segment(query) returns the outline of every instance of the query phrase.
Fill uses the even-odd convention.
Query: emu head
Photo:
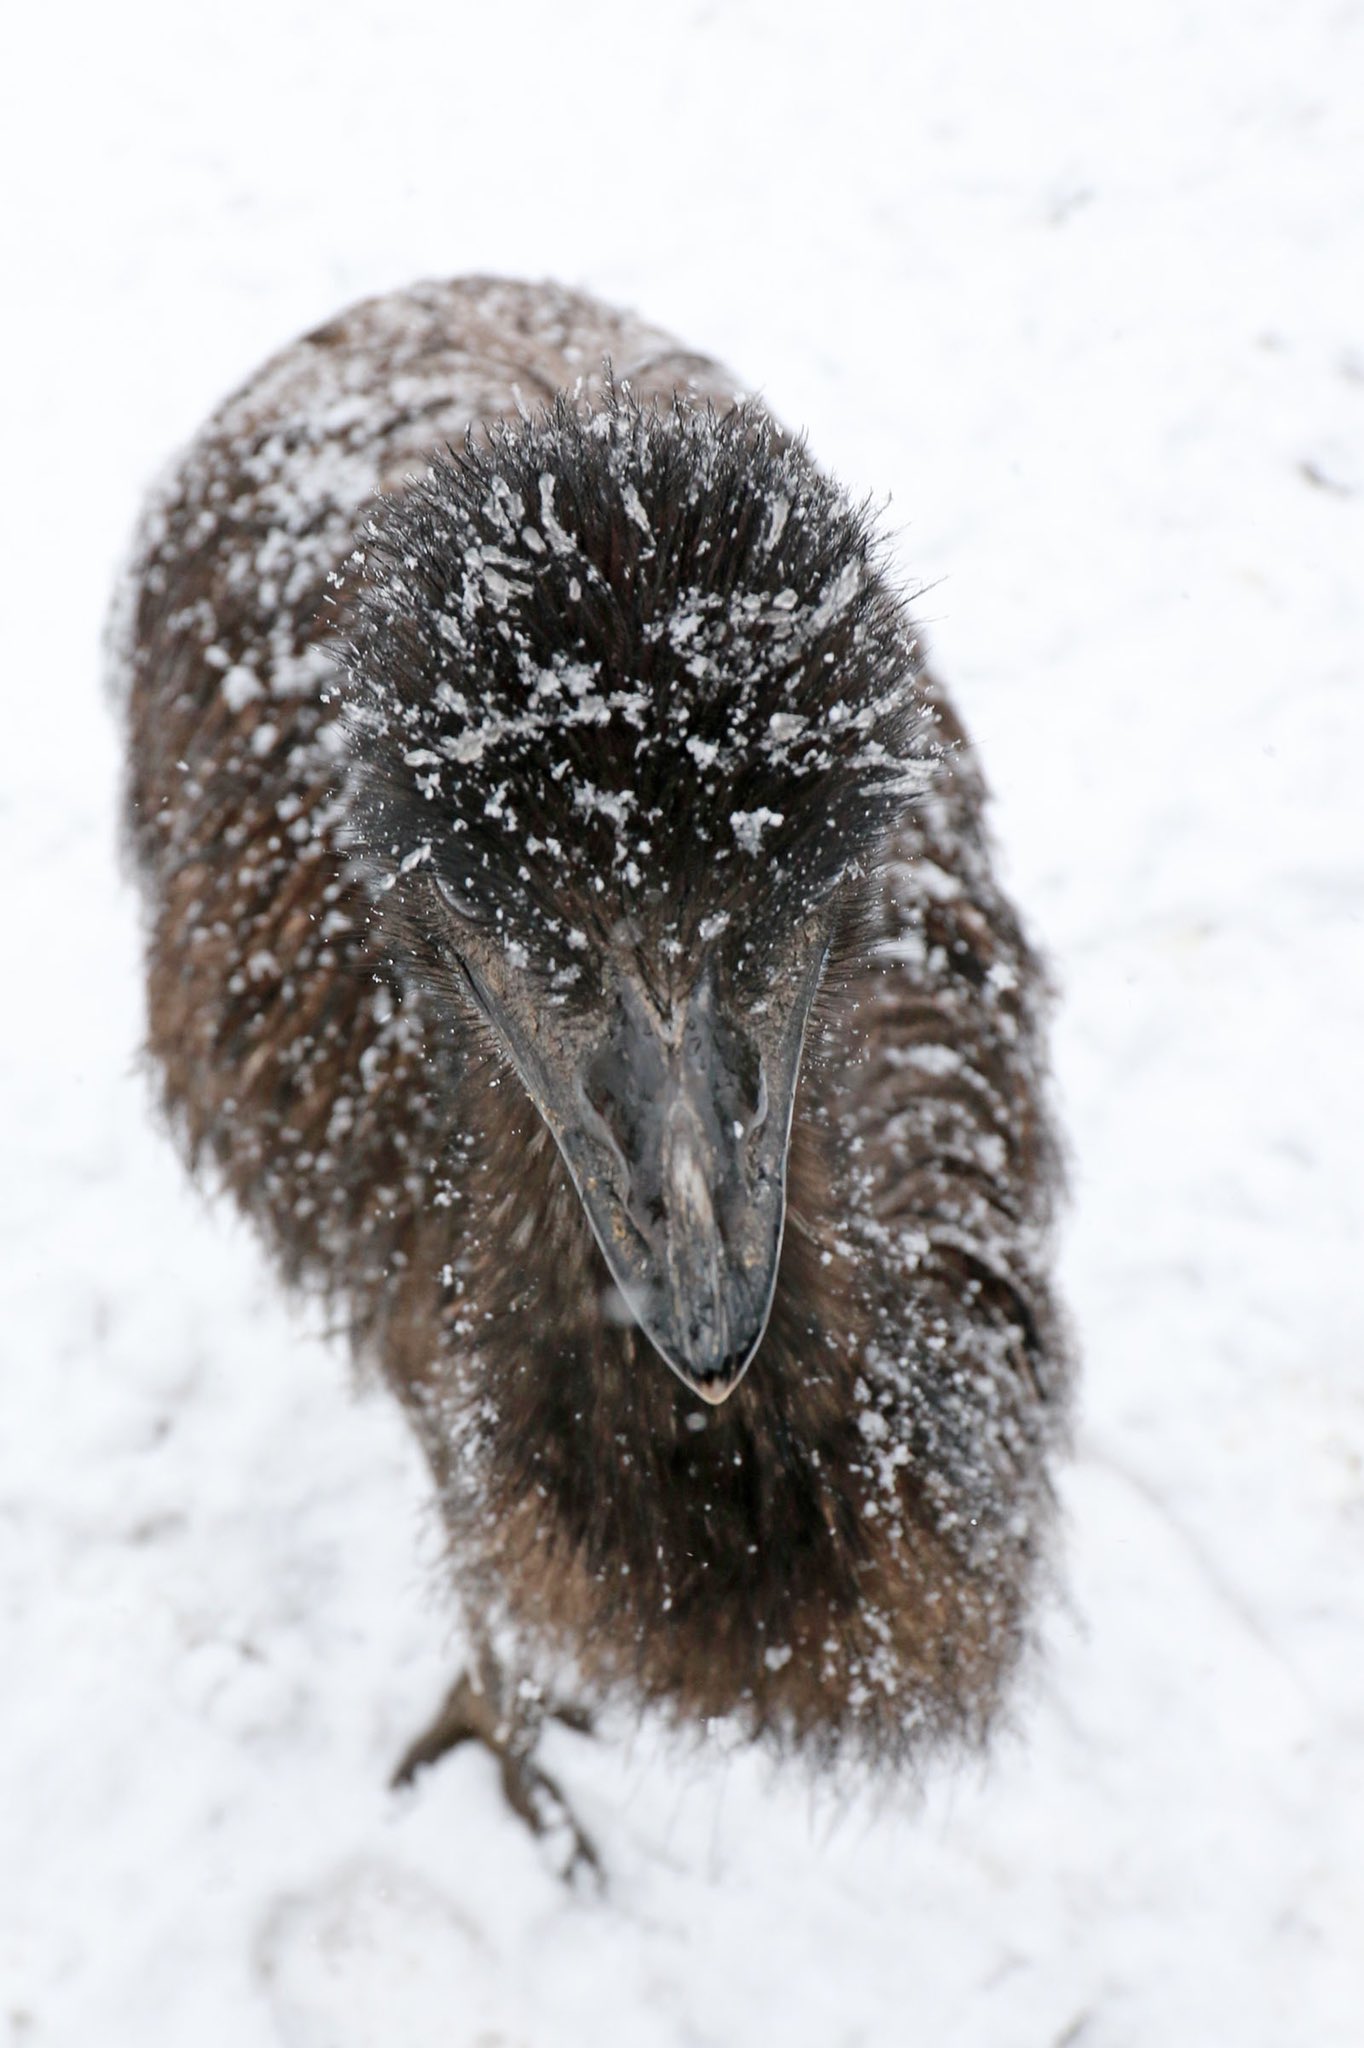
[[[541,415],[498,427],[381,507],[352,566],[356,583],[344,660],[352,752],[349,824],[394,956],[439,1008],[483,1018],[554,1136],[618,1291],[662,1358],[703,1398],[718,1403],[736,1386],[767,1325],[782,1241],[787,1151],[807,1019],[832,946],[865,892],[889,824],[924,777],[933,741],[916,694],[908,622],[879,575],[865,518],[755,408],[644,410],[612,389],[594,409],[562,399]]]

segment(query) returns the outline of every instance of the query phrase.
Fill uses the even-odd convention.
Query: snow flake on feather
[[[608,792],[594,787],[591,783],[583,782],[574,787],[573,794],[573,807],[589,816],[597,814],[607,817],[617,826],[623,825],[637,800],[630,791]]]
[[[743,852],[754,855],[760,852],[764,834],[784,823],[783,814],[761,806],[750,812],[739,811],[731,812],[729,820],[736,840]]]
[[[622,488],[622,502],[628,517],[648,537],[652,537],[653,528],[635,485],[628,483]]]
[[[573,556],[577,551],[576,544],[559,522],[554,509],[556,478],[551,473],[542,473],[539,478],[539,493],[542,525],[546,538],[555,554],[561,556]]]

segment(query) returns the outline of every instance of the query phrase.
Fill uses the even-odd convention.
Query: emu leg
[[[579,1825],[558,1783],[534,1761],[533,1754],[543,1720],[555,1717],[582,1734],[591,1731],[591,1719],[580,1707],[553,1704],[511,1686],[489,1649],[482,1648],[472,1671],[460,1675],[434,1719],[406,1750],[390,1780],[394,1789],[411,1783],[420,1771],[465,1741],[480,1741],[498,1761],[504,1794],[510,1806],[538,1837],[563,1835],[570,1847],[563,1875],[589,1872],[601,1880],[601,1861],[590,1838]]]

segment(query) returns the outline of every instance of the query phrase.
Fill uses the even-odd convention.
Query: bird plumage
[[[369,301],[286,350],[220,410],[152,499],[123,601],[116,642],[130,716],[128,829],[148,907],[149,1043],[181,1141],[260,1225],[290,1278],[327,1288],[410,1415],[432,1465],[465,1609],[532,1671],[563,1659],[588,1693],[657,1703],[687,1721],[725,1715],[779,1742],[900,1760],[988,1726],[1018,1652],[1052,1517],[1046,1463],[1064,1428],[1067,1359],[1046,1276],[1057,1157],[1043,1098],[1042,975],[991,872],[980,782],[943,693],[926,673],[869,523],[718,366],[627,317],[555,288],[464,280]]]

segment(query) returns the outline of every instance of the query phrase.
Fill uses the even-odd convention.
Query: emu
[[[722,369],[632,317],[552,286],[464,278],[368,300],[282,351],[218,410],[150,499],[112,634],[129,729],[126,831],[146,904],[149,1050],[183,1154],[254,1219],[290,1283],[323,1289],[404,1407],[431,1464],[472,1661],[399,1777],[470,1737],[498,1753],[509,1799],[537,1830],[566,1822],[578,1861],[594,1854],[532,1750],[564,1673],[587,1708],[615,1698],[700,1726],[719,1717],[782,1751],[895,1766],[987,1734],[1019,1657],[1054,1515],[1047,1465],[1064,1436],[1070,1363],[1047,1272],[1058,1153],[1044,1097],[1045,978],[991,869],[982,783],[946,695],[927,671],[871,521]]]

